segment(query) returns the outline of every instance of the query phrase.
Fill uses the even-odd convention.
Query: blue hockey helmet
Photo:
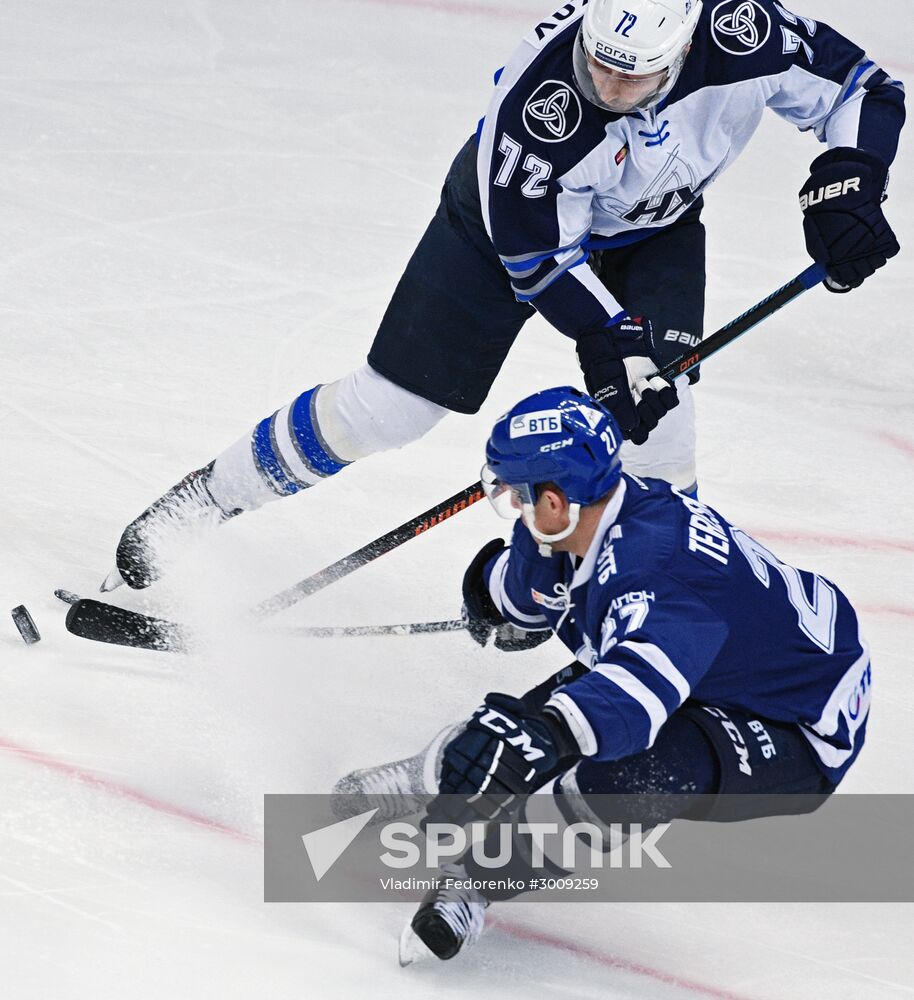
[[[544,390],[522,400],[496,422],[486,446],[486,462],[481,477],[485,492],[500,516],[516,518],[522,515],[529,530],[542,545],[566,537],[575,529],[581,507],[595,503],[611,491],[621,478],[621,462],[618,451],[623,438],[613,417],[605,407],[586,394],[572,387],[566,386]],[[556,484],[569,500],[571,525],[560,535],[544,536],[535,529],[533,511],[536,501],[535,486],[548,482]]]

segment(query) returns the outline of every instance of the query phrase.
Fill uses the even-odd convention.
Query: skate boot
[[[163,563],[169,554],[176,552],[188,536],[217,525],[240,513],[240,509],[225,512],[213,499],[207,484],[213,466],[211,462],[207,467],[192,472],[148,508],[124,530],[116,550],[116,568],[112,570],[101,585],[101,592],[112,591],[124,583],[134,589],[145,589],[161,575]]]
[[[439,876],[439,886],[428,893],[408,926],[404,930],[399,941],[399,960],[402,967],[432,955],[442,960],[451,959],[463,948],[472,946],[482,934],[485,922],[485,911],[489,903],[476,889],[459,887],[454,883],[469,880],[465,869],[459,864],[442,865]]]
[[[351,772],[337,781],[332,790],[333,797],[332,808],[334,813],[341,821],[372,809],[378,810],[368,825],[376,825],[419,812],[427,802],[427,797],[437,793],[442,753],[444,748],[463,726],[463,722],[443,728],[423,750],[414,756],[384,764]]]

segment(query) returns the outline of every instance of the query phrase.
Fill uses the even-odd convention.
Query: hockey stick
[[[254,615],[269,615],[292,605],[405,541],[482,498],[481,482],[477,481],[465,490],[329,567],[255,606]],[[730,344],[803,293],[825,280],[826,274],[823,266],[815,264],[704,340],[693,349],[681,355],[663,367],[658,374],[668,379],[683,375]]]
[[[445,521],[483,498],[482,483],[478,481],[362,547],[256,606],[252,613],[257,617],[268,616],[292,605]],[[57,590],[54,594],[72,607],[66,618],[66,627],[72,634],[97,641],[153,650],[187,651],[193,643],[189,632],[176,622],[139,613],[91,599],[81,599],[67,591]]]
[[[483,497],[479,481],[342,559],[261,603],[253,610],[257,616],[269,615],[292,605],[457,513]],[[186,648],[181,626],[171,621],[146,616],[96,601],[82,611],[74,611],[80,604],[74,605],[67,617],[67,628],[74,634],[103,641],[149,649]],[[718,352],[793,300],[825,279],[825,270],[821,265],[815,264],[694,347],[660,369],[661,376],[668,379],[683,375]]]
[[[819,264],[814,264],[783,286],[701,342],[692,350],[681,355],[661,368],[659,372],[660,376],[668,380],[685,374],[762,322],[806,291],[823,282],[826,277],[825,268]]]
[[[67,613],[65,624],[69,632],[80,637],[100,642],[150,650],[183,653],[191,651],[196,646],[191,630],[170,620],[149,616],[113,605],[87,598],[77,598]]]
[[[125,645],[124,636],[129,635],[137,640],[128,644],[139,648],[172,652],[189,652],[198,645],[189,629],[161,619],[155,618],[90,599],[83,599],[68,593],[73,600],[66,620],[67,630],[82,637],[102,642]],[[462,618],[444,621],[360,626],[320,626],[282,629],[275,632],[279,635],[293,635],[309,638],[333,638],[395,635],[399,636],[451,632],[465,629],[466,625]]]
[[[477,481],[468,487],[334,563],[257,605],[253,610],[255,616],[267,616],[289,607],[339,579],[437,525],[482,499],[484,495],[481,482]]]
[[[312,638],[367,637],[392,635],[399,636],[440,633],[459,631],[466,629],[466,623],[461,619],[414,623],[358,626],[312,626],[297,628],[286,628],[279,630],[270,630],[270,634],[287,635],[294,635]]]

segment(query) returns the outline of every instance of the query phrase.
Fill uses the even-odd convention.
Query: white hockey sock
[[[340,380],[322,387],[317,402],[317,420],[325,439],[342,460],[351,462],[375,453],[401,447],[423,436],[451,411],[398,386],[366,365]]]
[[[686,378],[679,378],[676,383],[680,404],[661,419],[657,427],[644,445],[635,445],[630,442],[623,443],[620,453],[624,471],[637,476],[662,479],[671,483],[678,489],[688,492],[696,486],[696,438],[694,397]]]
[[[398,448],[424,435],[449,411],[395,385],[366,365],[335,383],[306,390],[291,403],[258,423],[252,432],[237,441],[217,458],[208,485],[215,501],[225,510],[254,510],[269,501],[301,491],[342,470],[353,461],[379,451]]]

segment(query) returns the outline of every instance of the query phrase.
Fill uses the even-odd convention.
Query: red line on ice
[[[221,822],[139,791],[85,769],[50,756],[45,753],[27,748],[0,738],[0,749],[115,795],[138,803],[163,814],[187,821],[242,842],[260,844],[260,840]]]
[[[763,541],[812,543],[829,547],[856,548],[872,551],[898,551],[914,553],[914,543],[898,540],[879,539],[846,535],[834,535],[792,530],[752,529],[751,534]]]
[[[860,612],[873,615],[893,615],[911,618],[914,618],[914,608],[910,607],[905,607],[885,605],[865,605],[856,607]]]
[[[0,737],[0,749],[108,793],[132,801],[170,817],[187,821],[210,831],[250,845],[262,846],[263,840],[228,825],[134,789],[126,785],[98,775],[86,769]],[[504,933],[519,940],[529,941],[591,961],[604,967],[622,970],[673,986],[716,1000],[747,1000],[739,995],[691,981],[645,965],[609,955],[579,943],[524,927],[507,920],[495,918],[491,922]]]
[[[725,990],[720,989],[696,982],[622,958],[612,956],[577,942],[565,940],[550,934],[495,917],[489,917],[491,924],[510,936],[520,940],[527,941],[564,951],[606,967],[637,974],[695,994],[720,1000],[746,1000],[746,998]]]
[[[882,431],[875,434],[878,438],[904,454],[910,458],[914,458],[914,442],[903,437],[889,432]]]

